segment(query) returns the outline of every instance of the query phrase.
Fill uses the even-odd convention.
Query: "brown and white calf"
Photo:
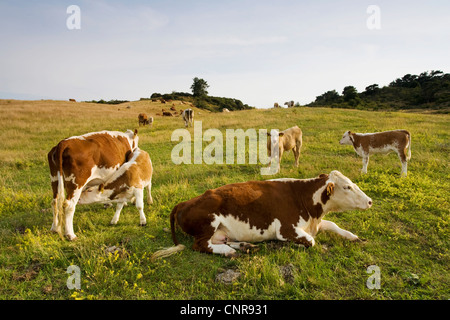
[[[351,181],[338,171],[333,171],[329,174],[323,174],[316,178],[308,179],[278,179],[262,181],[253,181],[231,184],[207,191],[202,195],[187,201],[180,203],[172,210],[170,218],[172,237],[175,247],[156,252],[152,257],[157,258],[167,256],[183,249],[183,245],[179,244],[175,234],[175,227],[177,223],[184,232],[194,237],[193,249],[201,252],[221,254],[228,256],[236,255],[236,249],[249,249],[249,243],[270,240],[290,241],[308,247],[315,245],[314,237],[321,230],[329,230],[337,233],[343,237],[353,241],[360,239],[354,234],[340,228],[334,223],[323,219],[326,213],[332,211],[337,212],[356,209],[363,210],[372,207],[372,200]]]
[[[281,161],[283,153],[286,151],[292,150],[294,154],[295,160],[295,166],[299,166],[299,158],[302,145],[302,130],[298,126],[294,126],[283,131],[279,132],[278,137],[279,135],[279,142],[278,146],[279,150],[278,163],[278,168],[280,168]],[[267,132],[268,137],[267,144],[268,155],[271,156],[271,162],[273,159],[272,155],[271,138],[271,133]]]
[[[191,109],[184,109],[182,113],[182,117],[185,122],[185,127],[189,127],[188,126],[190,122],[191,126],[192,126],[194,115],[194,111]]]
[[[63,225],[65,235],[70,241],[76,238],[73,229],[73,218],[76,206],[82,191],[86,187],[90,185],[97,185],[106,181],[127,160],[127,156],[138,146],[138,141],[137,130],[134,131],[128,130],[124,133],[115,131],[105,131],[89,133],[79,136],[74,136],[60,141],[48,154],[48,161],[50,169],[51,183],[53,194],[52,206],[53,210],[53,222],[51,230],[58,232],[62,238]]]
[[[138,148],[136,148],[128,157],[127,161],[104,183],[97,186],[91,186],[82,191],[78,204],[87,204],[99,202],[106,203],[117,202],[117,206],[115,214],[110,224],[117,224],[122,209],[125,203],[132,200],[132,197],[136,199],[136,206],[140,215],[140,225],[146,225],[146,218],[144,212],[144,188],[147,188],[147,204],[150,205],[153,201],[151,195],[151,182],[153,170],[151,160],[148,153]]]
[[[411,158],[411,134],[406,130],[392,130],[394,131],[389,131],[374,133],[354,133],[350,131],[346,131],[340,141],[340,145],[352,145],[357,154],[363,158],[363,163],[362,172],[366,174],[370,155],[377,153],[381,153],[385,154],[395,150],[401,162],[402,168],[401,173],[402,177],[407,175],[407,163]]]

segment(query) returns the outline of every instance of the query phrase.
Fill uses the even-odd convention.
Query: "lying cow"
[[[357,154],[363,158],[363,163],[362,172],[367,174],[367,168],[369,161],[369,155],[376,153],[388,153],[392,151],[395,151],[400,159],[402,165],[401,176],[407,176],[407,163],[411,158],[411,134],[406,130],[395,130],[393,131],[388,131],[376,133],[368,133],[364,134],[358,133],[354,133],[350,131],[346,131],[340,141],[340,145],[352,145]]]
[[[153,170],[151,160],[148,153],[138,148],[136,148],[128,157],[127,161],[104,183],[97,186],[91,186],[82,191],[78,204],[88,204],[97,202],[106,203],[117,202],[117,206],[115,214],[110,224],[117,224],[122,209],[125,203],[135,197],[136,201],[136,206],[140,215],[140,226],[146,225],[146,218],[143,210],[144,206],[144,189],[146,186],[148,190],[147,199],[148,206],[153,202],[151,194],[151,182]]]
[[[194,115],[194,111],[191,109],[184,109],[182,113],[182,117],[185,122],[185,127],[189,127],[188,126],[190,122],[191,126],[192,126]]]
[[[76,238],[73,229],[73,218],[76,206],[82,191],[86,187],[90,185],[97,185],[105,181],[126,161],[128,154],[134,150],[138,145],[138,141],[137,130],[134,131],[128,130],[124,133],[115,131],[105,131],[89,133],[79,136],[74,136],[60,141],[48,154],[48,163],[50,168],[51,182],[53,194],[52,206],[53,212],[53,222],[51,230],[57,232],[62,237],[63,226],[65,235],[70,241]]]
[[[337,212],[356,209],[363,210],[372,207],[372,200],[351,181],[338,171],[333,171],[329,174],[323,174],[316,178],[310,179],[278,179],[262,181],[253,181],[231,184],[207,191],[202,195],[187,201],[180,203],[172,210],[170,218],[172,237],[175,247],[156,252],[151,258],[157,258],[167,256],[184,249],[183,245],[179,244],[175,234],[175,227],[177,223],[184,232],[194,237],[193,249],[201,252],[222,254],[226,256],[234,256],[237,248],[246,250],[253,245],[246,242],[259,242],[267,240],[291,241],[309,248],[315,244],[314,238],[319,230],[329,230],[337,233],[347,239],[355,241],[360,239],[354,234],[340,228],[334,223],[323,219],[326,213],[332,211]]]
[[[282,156],[285,151],[293,150],[294,155],[295,159],[295,166],[299,166],[299,158],[302,145],[302,130],[297,126],[295,126],[290,128],[283,131],[279,132],[279,156],[278,169],[280,167]],[[267,135],[268,135],[267,145],[268,155],[272,157],[270,161],[274,160],[271,154],[271,135],[268,131]]]

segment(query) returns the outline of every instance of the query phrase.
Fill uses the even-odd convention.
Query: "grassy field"
[[[299,168],[294,167],[294,158],[291,152],[285,153],[280,172],[274,176],[260,176],[261,164],[253,165],[174,165],[171,160],[171,149],[178,143],[169,141],[173,130],[184,127],[180,117],[164,118],[155,115],[163,105],[149,101],[133,102],[113,106],[59,101],[28,101],[0,100],[0,282],[0,299],[329,299],[450,299],[449,254],[449,217],[450,181],[449,176],[450,116],[418,113],[383,112],[314,108],[254,110],[215,114],[196,109],[195,120],[203,120],[203,129],[218,128],[224,133],[227,128],[284,129],[297,124],[303,131],[303,144]],[[367,240],[363,243],[353,243],[327,232],[317,234],[315,247],[304,249],[289,243],[269,242],[259,244],[260,251],[233,259],[195,252],[190,249],[192,238],[178,231],[178,239],[188,247],[185,251],[154,263],[149,257],[158,249],[172,245],[170,234],[165,231],[169,226],[169,213],[176,204],[198,195],[211,188],[233,182],[284,177],[310,178],[336,169],[346,175],[374,200],[374,206],[369,210],[328,214],[327,219]],[[125,207],[117,226],[109,225],[115,209],[105,209],[100,204],[77,206],[73,225],[78,238],[75,242],[63,241],[49,230],[52,222],[50,177],[46,158],[49,150],[63,138],[99,130],[124,130],[137,128],[137,116],[141,111],[156,117],[153,127],[139,128],[140,147],[149,152],[154,166],[153,187],[153,205],[145,207],[148,225],[139,228],[139,214],[134,206]],[[400,179],[400,162],[395,154],[372,156],[366,176],[359,173],[363,163],[350,146],[338,145],[344,131],[373,132],[400,128],[407,129],[412,133],[412,158],[408,167],[408,178]],[[69,274],[65,272],[71,264],[81,269],[81,290],[69,290],[66,284]],[[370,289],[365,285],[369,275],[366,269],[374,264],[380,268],[381,289]],[[231,284],[216,282],[216,276],[228,269],[238,271],[241,275]],[[287,277],[282,270],[290,270]]]

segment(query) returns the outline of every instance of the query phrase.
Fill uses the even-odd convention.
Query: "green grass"
[[[181,118],[164,118],[155,116],[162,106],[145,101],[115,106],[49,101],[4,101],[0,103],[0,239],[0,299],[332,299],[449,299],[449,217],[450,181],[449,176],[450,116],[414,113],[382,112],[313,108],[254,110],[217,114],[196,109],[196,120],[203,120],[203,129],[219,128],[224,136],[227,128],[284,129],[297,124],[303,131],[303,145],[299,167],[295,168],[292,152],[284,154],[280,173],[274,176],[260,176],[261,165],[174,165],[170,159],[171,150],[178,143],[169,141],[173,130],[184,127]],[[363,243],[352,243],[332,233],[319,233],[314,247],[306,249],[287,243],[274,242],[260,243],[258,252],[234,259],[199,253],[190,249],[192,238],[178,231],[177,236],[187,249],[176,255],[155,262],[150,259],[153,252],[172,245],[171,237],[163,228],[169,228],[168,216],[177,203],[196,196],[211,188],[232,182],[281,177],[307,178],[336,169],[345,174],[373,199],[375,205],[369,210],[328,214],[327,219],[367,240]],[[117,226],[109,225],[115,209],[104,209],[102,205],[77,206],[73,226],[78,237],[75,242],[63,241],[49,230],[52,222],[50,181],[46,153],[63,138],[103,129],[123,131],[137,127],[137,115],[140,111],[156,117],[153,128],[140,128],[140,147],[149,152],[154,166],[152,194],[155,204],[145,207],[148,225],[140,228],[137,210],[132,206],[125,207]],[[342,146],[338,143],[344,131],[368,132],[398,129],[408,129],[412,135],[412,159],[408,165],[408,178],[400,179],[400,162],[395,154],[371,156],[367,175],[360,175],[362,162],[350,146]],[[81,290],[69,290],[65,284],[69,276],[66,271],[71,264],[81,268]],[[369,275],[366,271],[369,265],[377,265],[381,271],[381,288],[370,290],[365,286]],[[241,277],[231,285],[215,282],[216,275],[229,268],[240,271]],[[294,272],[292,281],[284,280],[279,268],[292,263]],[[119,248],[115,253],[107,251],[112,246]]]

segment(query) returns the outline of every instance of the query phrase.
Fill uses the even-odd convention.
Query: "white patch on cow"
[[[256,226],[250,227],[249,223],[240,220],[231,215],[214,214],[215,218],[212,225],[216,230],[220,226],[224,229],[229,239],[233,241],[256,242],[261,242],[261,241],[278,239],[279,240],[286,240],[281,236],[280,231],[281,223],[278,219],[274,219],[267,229],[257,229]]]
[[[54,182],[58,181],[58,177],[56,176],[54,176],[50,175],[51,182]]]
[[[273,181],[286,182],[290,182],[299,180],[301,179],[289,178],[279,178],[275,179],[270,179],[265,181]]]

